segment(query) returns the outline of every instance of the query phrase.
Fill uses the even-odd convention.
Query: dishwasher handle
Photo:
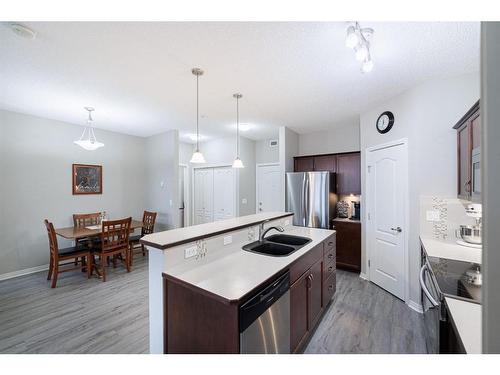
[[[419,277],[422,290],[428,299],[431,303],[433,307],[435,307],[439,306],[439,304],[434,298],[431,294],[426,285],[425,286],[424,274],[427,269],[427,264],[424,264],[421,269]]]
[[[240,332],[242,332],[249,326],[284,294],[289,290],[290,282],[289,272],[287,272],[261,290],[239,307],[239,324]]]

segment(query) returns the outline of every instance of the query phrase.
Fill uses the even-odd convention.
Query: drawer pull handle
[[[329,272],[333,271],[333,267],[331,265],[328,269]]]
[[[332,246],[334,243],[332,242],[328,242],[328,246]]]
[[[330,259],[334,258],[333,257],[333,254],[329,254],[328,257]]]
[[[329,290],[333,290],[334,288],[333,284],[332,286],[331,284],[328,288]]]

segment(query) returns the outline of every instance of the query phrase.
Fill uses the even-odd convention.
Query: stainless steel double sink
[[[310,238],[292,235],[282,234],[275,234],[265,238],[261,241],[255,241],[242,247],[243,250],[260,254],[279,257],[287,256],[303,247],[312,241]]]

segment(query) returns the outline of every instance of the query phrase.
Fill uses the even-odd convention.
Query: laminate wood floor
[[[333,300],[305,350],[305,353],[341,353],[375,353],[382,354],[399,353],[403,354],[426,353],[423,321],[422,315],[409,308],[405,303],[374,284],[360,278],[358,274],[337,270],[337,290]]]
[[[149,344],[147,258],[136,257],[133,271],[128,274],[120,264],[116,269],[110,269],[106,283],[96,278],[88,279],[77,271],[60,275],[57,289],[51,289],[46,279],[46,273],[42,272],[0,282],[0,353],[147,353]],[[383,290],[351,273],[338,270],[337,279],[337,293],[307,347],[305,353],[425,353],[425,344],[423,340],[421,315],[408,308],[404,303]]]

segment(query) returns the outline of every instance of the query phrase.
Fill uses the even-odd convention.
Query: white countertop
[[[228,252],[229,254],[208,263],[198,265],[189,269],[182,265],[166,269],[165,273],[187,283],[219,296],[228,301],[237,301],[254,289],[263,282],[288,266],[294,261],[306,253],[319,243],[323,241],[335,232],[330,230],[290,226],[284,233],[311,238],[312,242],[286,257],[276,257],[253,253],[241,249],[242,243],[234,244],[234,251]]]
[[[264,221],[277,219],[293,215],[293,213],[281,212],[266,212],[255,214],[203,224],[153,233],[142,237],[141,242],[148,246],[163,249],[170,248],[181,244],[216,235],[233,230],[258,224]]]
[[[431,257],[434,257],[450,259],[481,264],[482,260],[482,249],[463,246],[452,242],[448,242],[421,236],[420,240],[424,248],[427,255]]]
[[[482,306],[478,304],[447,297],[445,297],[447,306],[464,347],[468,354],[480,354],[482,346],[481,344],[482,336]]]

